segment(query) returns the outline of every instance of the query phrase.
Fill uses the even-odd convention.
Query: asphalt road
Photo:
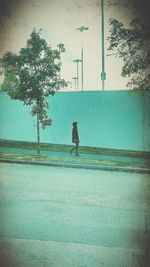
[[[133,267],[149,267],[149,251],[150,215],[149,211],[150,205],[150,174],[125,173],[91,170],[38,166],[7,164],[0,164],[0,217],[1,255],[1,266],[11,266],[30,267],[34,266],[71,267],[90,267],[111,266],[120,267],[124,266]]]

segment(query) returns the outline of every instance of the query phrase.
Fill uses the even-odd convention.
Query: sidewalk
[[[92,169],[103,170],[119,171],[134,172],[143,172],[150,173],[150,158],[134,157],[125,156],[107,155],[100,155],[96,154],[80,153],[80,157],[71,156],[69,152],[63,152],[53,151],[41,150],[40,155],[41,156],[37,156],[36,151],[37,150],[29,149],[8,148],[2,147],[4,148],[0,148],[0,162],[4,162],[22,164],[42,165],[49,166],[63,167],[80,168]]]

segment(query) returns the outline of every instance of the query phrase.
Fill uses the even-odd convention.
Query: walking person
[[[72,143],[75,143],[75,147],[74,147],[70,150],[71,156],[74,151],[75,151],[75,156],[79,156],[78,152],[79,148],[79,142],[80,144],[78,130],[77,125],[78,123],[77,122],[73,122],[72,125],[73,126],[72,131]]]

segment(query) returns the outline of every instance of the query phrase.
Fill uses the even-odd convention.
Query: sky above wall
[[[72,77],[76,76],[76,64],[73,60],[81,58],[81,47],[83,47],[84,59],[84,90],[102,90],[101,79],[101,73],[102,69],[101,60],[101,0],[16,0],[0,0],[0,57],[7,51],[19,52],[20,48],[25,46],[28,38],[34,27],[37,31],[42,27],[42,35],[53,48],[57,48],[57,44],[62,43],[65,45],[66,51],[62,58],[62,76],[66,81],[70,81],[70,85],[66,90],[75,90],[74,85],[74,81]],[[122,61],[114,57],[107,56],[108,41],[106,40],[109,34],[109,18],[117,18],[128,26],[132,18],[138,15],[147,16],[148,12],[148,1],[136,0],[104,0],[104,12],[105,34],[105,69],[106,73],[105,90],[117,90],[126,89],[126,85],[127,79],[121,77]],[[88,31],[81,32],[76,29],[82,26],[90,27]],[[79,86],[81,89],[81,67],[79,63]]]

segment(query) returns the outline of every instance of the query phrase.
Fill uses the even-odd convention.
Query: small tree
[[[7,91],[11,98],[12,99],[23,101],[24,105],[31,105],[32,109],[31,114],[37,117],[37,151],[40,155],[40,124],[44,130],[44,128],[52,123],[52,120],[48,118],[48,106],[47,97],[50,95],[54,95],[55,91],[68,85],[64,80],[60,78],[61,62],[61,58],[60,56],[62,52],[66,52],[63,44],[58,45],[59,49],[57,50],[52,50],[51,46],[49,46],[45,40],[40,37],[41,29],[38,33],[36,30],[33,30],[28,40],[25,48],[21,48],[19,54],[8,52],[0,59],[0,66],[3,70],[4,74],[4,81],[1,87],[3,91]]]
[[[114,51],[116,56],[123,59],[123,64],[121,76],[126,77],[130,77],[130,81],[127,83],[127,87],[137,90],[146,90],[150,89],[150,30],[149,23],[143,20],[136,18],[131,21],[129,28],[125,28],[124,24],[115,19],[111,19],[110,22],[111,29],[110,30],[110,35],[108,39],[110,43],[108,50],[110,51]]]

